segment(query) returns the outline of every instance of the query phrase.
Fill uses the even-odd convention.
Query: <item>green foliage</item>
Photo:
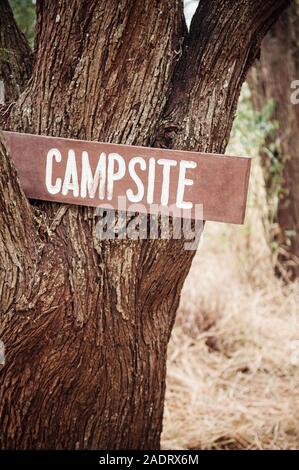
[[[232,132],[232,136],[228,150],[236,152],[236,148],[240,148],[250,156],[255,156],[257,151],[262,159],[265,182],[267,189],[267,194],[270,205],[277,201],[282,191],[281,187],[283,167],[285,162],[282,156],[278,134],[278,122],[273,119],[275,107],[274,101],[269,101],[264,107],[261,112],[254,111],[250,93],[247,83],[243,88]]]
[[[232,132],[231,139],[227,151],[234,154],[247,155],[255,158],[259,158],[259,164],[262,163],[263,174],[265,183],[267,199],[267,209],[265,212],[265,217],[263,221],[266,227],[266,232],[269,233],[269,243],[273,253],[277,253],[279,249],[279,244],[276,238],[277,212],[279,199],[283,194],[282,181],[285,159],[281,151],[278,129],[278,123],[273,118],[275,107],[275,102],[269,101],[264,107],[261,112],[256,112],[253,107],[252,100],[249,88],[246,83],[243,87]],[[254,207],[260,207],[259,193],[251,194],[250,204]],[[255,177],[257,173],[253,172]]]
[[[273,101],[268,103],[260,113],[254,111],[250,92],[247,84],[245,83],[242,89],[242,91],[238,106],[237,112],[232,131],[230,142],[228,148],[228,152],[238,153],[240,149],[252,157],[253,150],[256,154],[256,149],[259,149],[259,152],[268,152],[271,159],[277,145],[275,136],[275,132],[278,126],[277,122],[273,121],[272,117],[275,104]]]
[[[9,0],[14,13],[15,18],[20,28],[26,36],[32,46],[34,41],[35,23],[35,1],[31,0]]]

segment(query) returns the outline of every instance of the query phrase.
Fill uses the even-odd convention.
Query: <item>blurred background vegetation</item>
[[[34,41],[35,19],[35,0],[10,0],[11,6],[14,12],[15,17],[18,24],[21,29],[26,36],[30,44],[33,46]]]

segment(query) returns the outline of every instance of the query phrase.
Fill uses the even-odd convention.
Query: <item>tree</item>
[[[2,448],[109,449],[158,449],[162,424],[167,346],[173,325],[183,283],[191,264],[194,253],[184,250],[184,240],[110,240],[99,242],[94,235],[95,215],[93,209],[27,201],[19,185],[13,165],[2,142],[1,150],[0,202],[1,310],[0,336],[6,347],[6,364],[0,372],[0,444]],[[44,0],[37,2],[37,21],[35,55],[32,75],[23,92],[1,115],[4,128],[17,131],[102,141],[204,151],[223,152],[227,143],[242,83],[259,50],[260,41],[287,4],[285,0],[200,1],[188,35],[181,1],[122,0],[107,2],[95,0],[53,2]],[[15,30],[11,15],[5,12],[4,19]]]
[[[275,133],[268,136],[268,145],[271,151],[262,155],[262,159],[269,198],[277,200],[274,221],[277,225],[274,236],[279,249],[277,270],[286,279],[293,279],[299,276],[299,188],[298,184],[299,174],[299,157],[298,153],[299,139],[299,106],[294,87],[299,76],[299,57],[298,52],[299,30],[299,1],[294,1],[289,9],[284,12],[277,23],[273,27],[262,43],[261,56],[249,76],[249,81],[255,109],[259,111],[271,100],[274,105],[272,117],[279,124]],[[278,145],[273,145],[276,141]]]

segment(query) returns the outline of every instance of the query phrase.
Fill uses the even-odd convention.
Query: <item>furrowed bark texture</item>
[[[249,77],[249,83],[252,93],[255,110],[261,111],[270,100],[274,101],[273,119],[278,122],[279,127],[273,136],[268,137],[268,145],[278,138],[280,142],[280,148],[276,149],[275,157],[282,168],[282,173],[274,171],[273,164],[267,155],[262,155],[262,161],[265,172],[266,184],[270,198],[278,192],[278,201],[277,216],[275,217],[278,227],[274,234],[275,239],[279,242],[280,252],[278,259],[278,272],[288,279],[293,279],[299,276],[299,158],[298,150],[299,146],[299,104],[292,103],[291,96],[295,91],[290,87],[293,81],[298,80],[299,74],[299,2],[294,0],[291,6],[282,16],[263,41],[260,60],[252,70]],[[279,188],[276,181],[280,177]]]
[[[159,136],[164,143],[171,146],[221,153],[226,149],[242,85],[248,71],[259,52],[259,45],[266,32],[286,6],[288,2],[282,1],[235,1],[223,0],[214,2],[201,1],[192,21],[190,33],[185,42],[183,56],[177,68],[173,83],[173,88],[164,114],[162,135]]]
[[[8,0],[1,0],[0,5],[0,79],[3,83],[4,88],[1,92],[4,103],[0,102],[0,106],[15,101],[23,90],[27,81],[31,74],[32,68],[32,56],[30,48],[26,41],[24,36],[19,30],[15,22]]]
[[[1,312],[0,336],[6,345],[7,363],[0,373],[0,444],[1,448],[112,449],[158,449],[160,444],[165,386],[166,351],[183,283],[195,253],[184,250],[184,240],[98,240],[95,235],[96,218],[92,209],[43,203],[34,203],[34,234],[31,261],[34,270],[27,289],[22,289],[25,312],[16,304],[10,304],[9,310]],[[260,2],[244,0],[235,2],[202,0],[187,39],[181,1],[177,0],[151,1],[124,0],[107,2],[91,0],[68,2],[63,0],[59,2],[37,1],[37,18],[36,61],[32,77],[26,89],[10,112],[5,127],[12,130],[58,136],[143,145],[157,145],[193,150],[222,151],[228,138],[240,89],[245,73],[257,52],[260,40],[287,2],[283,1],[265,1],[257,16],[256,9]],[[6,270],[15,269],[15,260],[8,260]],[[5,172],[12,179],[12,170],[8,168]]]

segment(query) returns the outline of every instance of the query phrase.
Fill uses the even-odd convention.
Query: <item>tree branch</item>
[[[7,104],[16,101],[26,84],[31,75],[33,58],[33,55],[25,37],[20,31],[16,23],[11,9],[8,0],[1,0],[0,5],[0,80],[4,85],[4,103],[0,104]]]
[[[257,0],[239,0],[232,2],[228,0],[201,0],[191,24],[190,33],[184,44],[184,52],[175,72],[172,91],[168,100],[158,134],[156,143],[161,146],[217,152],[223,152],[226,147],[236,109],[241,87],[246,77],[247,72],[259,52],[261,40],[289,2],[288,0],[268,0],[261,2]]]

